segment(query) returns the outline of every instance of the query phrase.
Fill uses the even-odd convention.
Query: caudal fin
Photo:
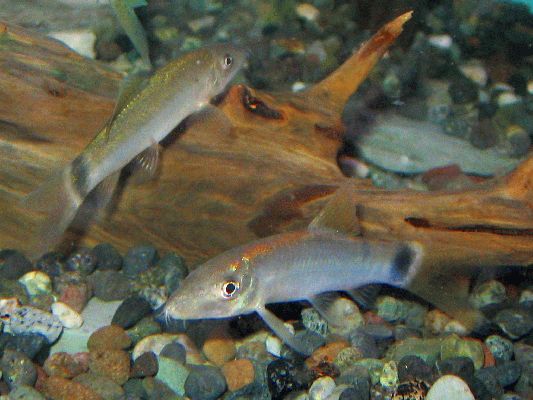
[[[76,192],[71,171],[71,164],[54,175],[40,187],[25,197],[22,201],[23,207],[30,211],[35,211],[46,214],[45,219],[41,222],[32,236],[32,255],[37,256],[42,254],[59,244],[66,230],[76,215],[77,211],[83,200],[82,196]]]

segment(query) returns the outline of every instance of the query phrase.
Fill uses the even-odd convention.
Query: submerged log
[[[344,132],[340,115],[347,100],[401,31],[402,25],[411,17],[408,12],[386,25],[330,76],[303,93],[266,93],[242,85],[232,86],[216,105],[232,123],[229,133],[217,129],[217,120],[190,120],[165,140],[160,173],[155,181],[137,186],[126,183],[110,216],[89,227],[76,243],[90,245],[104,241],[112,243],[122,250],[142,242],[151,242],[160,249],[177,251],[193,264],[229,248],[261,236],[305,226],[330,194],[346,180],[337,166],[336,158]],[[18,207],[20,199],[46,179],[54,169],[62,166],[82,150],[110,115],[120,76],[97,63],[81,58],[56,42],[5,24],[0,26],[0,152],[4,161],[0,167],[0,248],[23,248],[35,230],[41,216]],[[388,191],[372,188],[368,182],[356,180],[354,200],[358,207],[362,234],[369,237],[415,239],[426,245],[434,262],[477,263],[533,264],[533,209],[532,158],[509,178],[505,183],[456,193],[440,192]]]

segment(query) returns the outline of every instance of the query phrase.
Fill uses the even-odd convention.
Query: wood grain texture
[[[411,17],[408,13],[387,24],[333,74],[303,93],[267,93],[241,85],[232,86],[216,105],[231,124],[230,132],[220,129],[220,120],[211,116],[190,119],[166,139],[158,179],[143,185],[125,184],[109,217],[89,227],[76,243],[90,245],[104,241],[113,243],[122,251],[138,243],[151,242],[163,251],[172,250],[181,254],[192,264],[257,237],[305,226],[334,190],[347,180],[340,172],[335,159],[344,133],[340,115],[346,101],[401,31],[401,26]],[[19,200],[82,150],[110,115],[120,76],[96,62],[82,58],[56,42],[3,23],[0,27],[0,167],[0,248],[24,248],[34,234],[41,215],[19,208]],[[532,158],[503,182],[456,193],[442,192],[387,191],[374,188],[367,181],[351,180],[363,235],[368,237],[415,239],[426,245],[432,262],[465,265],[477,262],[527,265],[533,263],[533,209]]]

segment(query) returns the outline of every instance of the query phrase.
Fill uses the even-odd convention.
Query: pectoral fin
[[[377,284],[370,284],[365,286],[355,289],[347,291],[347,294],[361,307],[365,309],[370,309],[374,303],[381,289],[381,285]]]
[[[322,231],[326,230],[355,235],[361,235],[358,216],[357,204],[353,196],[354,188],[352,182],[348,182],[339,188],[317,216],[313,220],[307,228],[312,231]]]
[[[338,293],[333,292],[329,292],[318,295],[312,297],[308,300],[311,304],[318,312],[330,325],[337,326],[343,326],[343,321],[341,317],[333,313],[331,309],[332,303],[336,301],[340,297]]]
[[[286,344],[298,352],[305,355],[310,355],[309,349],[301,341],[297,339],[291,331],[286,327],[281,319],[280,319],[270,311],[263,307],[256,310],[257,312],[273,332]]]
[[[158,169],[160,157],[161,147],[158,143],[155,143],[146,149],[133,159],[130,165],[130,170],[133,181],[137,184],[144,183],[151,180],[156,176]]]

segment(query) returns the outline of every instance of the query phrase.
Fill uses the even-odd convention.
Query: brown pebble
[[[74,310],[79,313],[81,313],[85,307],[91,295],[89,286],[87,284],[79,282],[81,283],[67,285],[61,289],[59,300],[60,301],[70,306]]]
[[[349,347],[349,343],[345,341],[335,341],[327,344],[315,350],[312,354],[305,362],[308,368],[312,370],[318,368],[322,364],[332,364],[340,351],[345,348]]]
[[[157,374],[158,370],[158,361],[157,357],[153,352],[149,351],[144,353],[135,360],[133,364],[131,372],[131,376],[135,378],[143,378],[149,376],[153,376]]]
[[[120,385],[124,384],[128,379],[130,375],[130,357],[124,350],[101,350],[99,351],[91,351],[90,354],[89,368],[94,374],[105,376],[109,378]]]
[[[67,353],[63,352],[59,352],[53,354],[48,357],[44,363],[44,371],[50,376],[57,376],[65,378],[72,378],[86,371],[87,369],[87,365],[78,361],[71,355]]]
[[[89,388],[83,385],[58,376],[54,376],[47,378],[44,382],[43,393],[49,398],[53,400],[103,400],[102,397]]]
[[[217,366],[222,366],[227,362],[235,358],[236,351],[236,347],[233,339],[226,337],[213,337],[207,339],[204,343],[202,350],[207,359]]]
[[[247,359],[238,359],[227,362],[222,368],[222,372],[226,380],[229,391],[235,391],[253,382],[255,378],[255,372],[254,367],[251,361]]]
[[[115,325],[107,325],[93,332],[89,338],[87,345],[89,351],[112,350],[123,350],[128,348],[131,344],[131,339],[122,327]]]

